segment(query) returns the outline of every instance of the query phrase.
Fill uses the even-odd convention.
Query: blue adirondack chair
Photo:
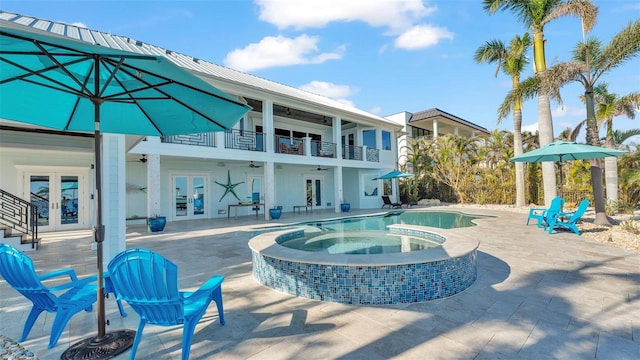
[[[211,301],[215,301],[219,315],[220,323],[225,324],[223,308],[221,284],[224,276],[213,276],[195,292],[179,292],[178,287],[178,270],[175,264],[150,250],[137,248],[124,251],[114,257],[108,265],[108,271],[118,299],[127,301],[140,318],[139,324],[130,355],[130,359],[134,359],[146,323],[162,326],[170,326],[184,324],[182,342],[182,359],[188,359],[194,331],[197,324],[206,311]]]
[[[557,228],[568,228],[579,236],[581,235],[579,230],[576,224],[581,218],[587,210],[589,203],[588,199],[585,199],[580,202],[576,211],[572,212],[560,212],[556,214],[550,218],[548,223],[545,227],[545,229],[548,228],[548,233],[552,234],[553,230]]]
[[[62,269],[38,276],[31,259],[18,250],[7,244],[0,244],[0,274],[12,287],[32,302],[33,306],[26,320],[20,342],[26,339],[36,320],[42,311],[57,313],[53,322],[48,348],[55,346],[71,317],[82,310],[91,311],[92,305],[97,299],[97,288],[95,276],[90,277],[79,280],[73,269]],[[71,281],[54,287],[45,286],[42,281],[61,276],[69,276]],[[57,297],[54,293],[62,290],[68,290]]]
[[[527,220],[526,225],[529,225],[529,221],[532,219],[537,219],[537,227],[542,228],[544,225],[545,229],[548,224],[548,218],[559,212],[561,212],[564,205],[565,201],[562,197],[558,196],[553,198],[550,204],[549,208],[531,208]]]

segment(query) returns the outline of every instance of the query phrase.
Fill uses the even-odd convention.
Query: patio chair
[[[409,201],[408,197],[405,195],[400,195],[399,197],[401,205],[405,205],[408,207],[417,206],[417,202],[411,201]]]
[[[383,207],[387,206],[390,208],[401,208],[402,205],[399,203],[392,203],[388,195],[385,195],[381,196],[384,203],[382,207],[380,208],[385,208]]]
[[[12,287],[32,302],[33,306],[26,320],[21,338],[17,341],[21,342],[25,340],[41,312],[45,311],[56,314],[52,325],[48,349],[55,346],[71,317],[82,310],[91,311],[93,303],[97,300],[97,292],[96,277],[92,276],[79,281],[73,269],[62,269],[38,276],[34,268],[33,262],[30,258],[8,244],[0,244],[0,274]],[[62,276],[69,276],[71,281],[52,287],[45,286],[42,281]],[[58,296],[53,293],[63,290],[68,290]]]
[[[537,219],[537,227],[542,228],[544,225],[545,229],[548,224],[547,217],[552,216],[556,213],[561,212],[564,205],[565,201],[562,197],[558,196],[553,198],[550,204],[549,208],[531,208],[527,220],[526,225],[529,225],[529,221],[532,219]]]
[[[137,248],[124,251],[115,256],[108,265],[108,270],[118,299],[126,300],[135,312],[139,314],[140,320],[129,359],[134,359],[146,323],[162,326],[183,325],[182,348],[182,359],[188,359],[194,331],[197,324],[204,314],[212,300],[216,302],[220,323],[225,324],[223,309],[221,284],[224,276],[213,276],[195,292],[180,292],[178,288],[178,270],[175,264],[150,250]]]
[[[549,234],[552,234],[553,230],[557,228],[567,228],[575,233],[580,237],[581,234],[576,224],[578,220],[579,221],[586,211],[589,205],[588,199],[585,199],[580,202],[576,211],[572,212],[558,212],[548,220],[548,224],[545,226],[545,230],[548,227]]]

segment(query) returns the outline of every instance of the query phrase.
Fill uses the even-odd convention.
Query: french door
[[[324,194],[323,188],[324,178],[316,176],[306,176],[305,179],[306,205],[311,206],[314,208],[324,208],[323,204]]]
[[[173,220],[182,220],[204,218],[208,217],[208,175],[173,175],[174,200],[173,207],[174,211],[173,216]]]
[[[87,171],[70,170],[57,172],[24,172],[23,197],[38,207],[37,223],[39,231],[57,231],[87,228],[89,219],[91,219],[88,201]]]

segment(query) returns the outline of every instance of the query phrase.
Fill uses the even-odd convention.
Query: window
[[[379,196],[378,191],[378,180],[372,180],[369,176],[368,180],[365,176],[364,181],[364,196],[367,197],[375,197]]]
[[[384,195],[388,195],[389,196],[393,195],[392,186],[392,179],[383,179],[383,187]]]
[[[363,145],[368,147],[367,148],[375,149],[377,148],[376,139],[376,131],[374,130],[363,130],[362,135],[363,133]]]
[[[387,131],[383,131],[381,132],[382,138],[382,149],[385,150],[391,150],[391,133]]]

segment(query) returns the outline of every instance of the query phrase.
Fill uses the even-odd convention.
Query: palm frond
[[[598,13],[598,7],[589,0],[569,0],[554,7],[552,11],[544,18],[543,23],[545,24],[555,19],[569,15],[575,16],[581,19],[582,25],[582,29],[585,33],[589,33],[595,24]]]
[[[635,22],[630,22],[627,27],[617,34],[614,37],[602,50],[601,55],[596,63],[593,65],[593,69],[599,73],[604,73],[620,65],[626,61],[636,56],[640,53],[640,20],[636,20]]]

